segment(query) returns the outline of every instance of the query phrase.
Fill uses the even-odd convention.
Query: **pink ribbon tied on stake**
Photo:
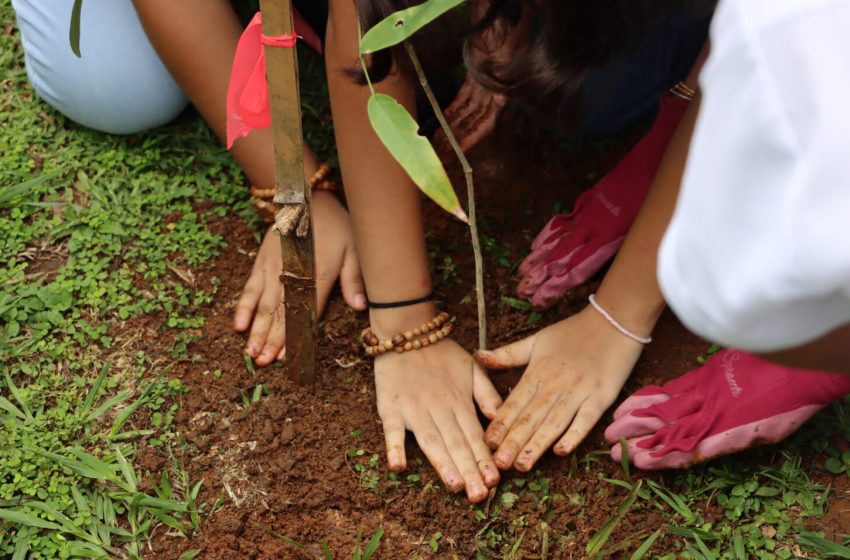
[[[296,9],[294,15],[295,32],[290,35],[271,37],[262,34],[262,15],[258,12],[245,29],[238,43],[232,67],[226,102],[227,123],[227,148],[231,149],[237,139],[247,136],[253,129],[271,127],[271,122],[264,45],[293,49],[299,37],[318,53],[323,52],[320,38]]]

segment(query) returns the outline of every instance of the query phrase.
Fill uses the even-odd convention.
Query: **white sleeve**
[[[712,52],[700,78],[703,98],[677,207],[660,249],[658,279],[669,304],[688,327],[715,342],[764,352],[799,345],[850,321],[850,103],[846,98],[850,85],[850,2],[843,0],[721,0],[712,25]]]

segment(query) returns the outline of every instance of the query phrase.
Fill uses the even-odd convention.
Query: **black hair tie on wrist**
[[[394,302],[380,303],[374,302],[367,299],[367,304],[369,308],[382,309],[398,308],[403,307],[410,306],[435,300],[435,296],[434,291],[423,297],[415,299]]]

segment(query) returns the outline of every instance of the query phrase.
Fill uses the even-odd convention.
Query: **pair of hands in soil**
[[[401,472],[407,465],[404,442],[407,429],[413,433],[421,449],[451,492],[464,489],[471,502],[482,501],[500,480],[499,470],[513,467],[528,472],[545,451],[557,441],[555,452],[560,455],[571,453],[613,403],[641,352],[641,345],[619,335],[597,313],[585,310],[518,342],[490,352],[478,351],[474,358],[451,339],[415,352],[383,355],[374,361],[378,413],[383,423],[389,468]],[[280,261],[277,237],[267,235],[237,308],[236,325],[244,331],[255,315],[246,351],[262,366],[282,357],[285,350],[279,277]],[[316,244],[319,252],[318,291],[321,310],[339,271],[345,301],[357,310],[362,288],[350,228],[341,206],[337,209],[329,202],[313,205],[317,216]],[[504,404],[481,365],[498,370],[529,364],[523,376]],[[485,433],[479,421],[474,402],[491,422]],[[334,221],[324,220],[320,212],[327,212]]]
[[[245,352],[261,366],[282,359],[285,351],[285,329],[283,321],[282,288],[279,280],[281,265],[279,241],[270,229],[264,236],[251,273],[236,307],[234,328],[241,333],[250,330]],[[336,197],[324,190],[313,193],[312,208],[315,215],[315,238],[317,261],[317,311],[321,315],[334,284],[339,279],[344,300],[352,308],[358,311],[366,310],[366,296],[353,239],[353,235],[349,216]],[[460,138],[462,149],[468,150],[489,134],[493,129],[500,110],[504,103],[504,98],[485,89],[469,77],[446,112],[453,129],[467,131]]]
[[[585,311],[540,331],[533,336],[492,352],[477,352],[475,359],[452,340],[412,353],[384,355],[375,361],[377,407],[384,426],[389,467],[398,472],[407,467],[404,445],[406,430],[412,431],[418,443],[446,486],[453,491],[465,489],[470,501],[482,501],[499,481],[499,469],[530,470],[543,453],[557,440],[556,453],[564,455],[572,452],[613,402],[640,353],[640,345],[617,335],[597,314]],[[236,309],[235,326],[238,331],[251,329],[245,350],[260,366],[282,358],[286,349],[280,274],[279,240],[269,231],[264,238],[250,276]],[[314,198],[318,312],[322,312],[335,281],[339,278],[345,302],[355,310],[365,310],[365,295],[348,215],[337,199],[328,192],[316,192]],[[465,150],[491,132],[503,101],[469,79],[447,113],[455,129],[473,132],[461,138]],[[519,367],[528,364],[527,371],[504,404],[481,366],[496,369]],[[474,402],[491,422],[485,434],[477,416]],[[579,353],[564,353],[564,348],[582,348]]]

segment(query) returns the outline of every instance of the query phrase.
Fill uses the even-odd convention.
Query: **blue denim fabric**
[[[694,20],[689,16],[681,14],[669,14],[660,19],[641,41],[635,43],[629,50],[602,67],[591,71],[587,76],[584,87],[580,132],[582,137],[589,138],[609,136],[625,130],[656,110],[660,96],[673,85],[686,77],[708,37],[710,16]]]

